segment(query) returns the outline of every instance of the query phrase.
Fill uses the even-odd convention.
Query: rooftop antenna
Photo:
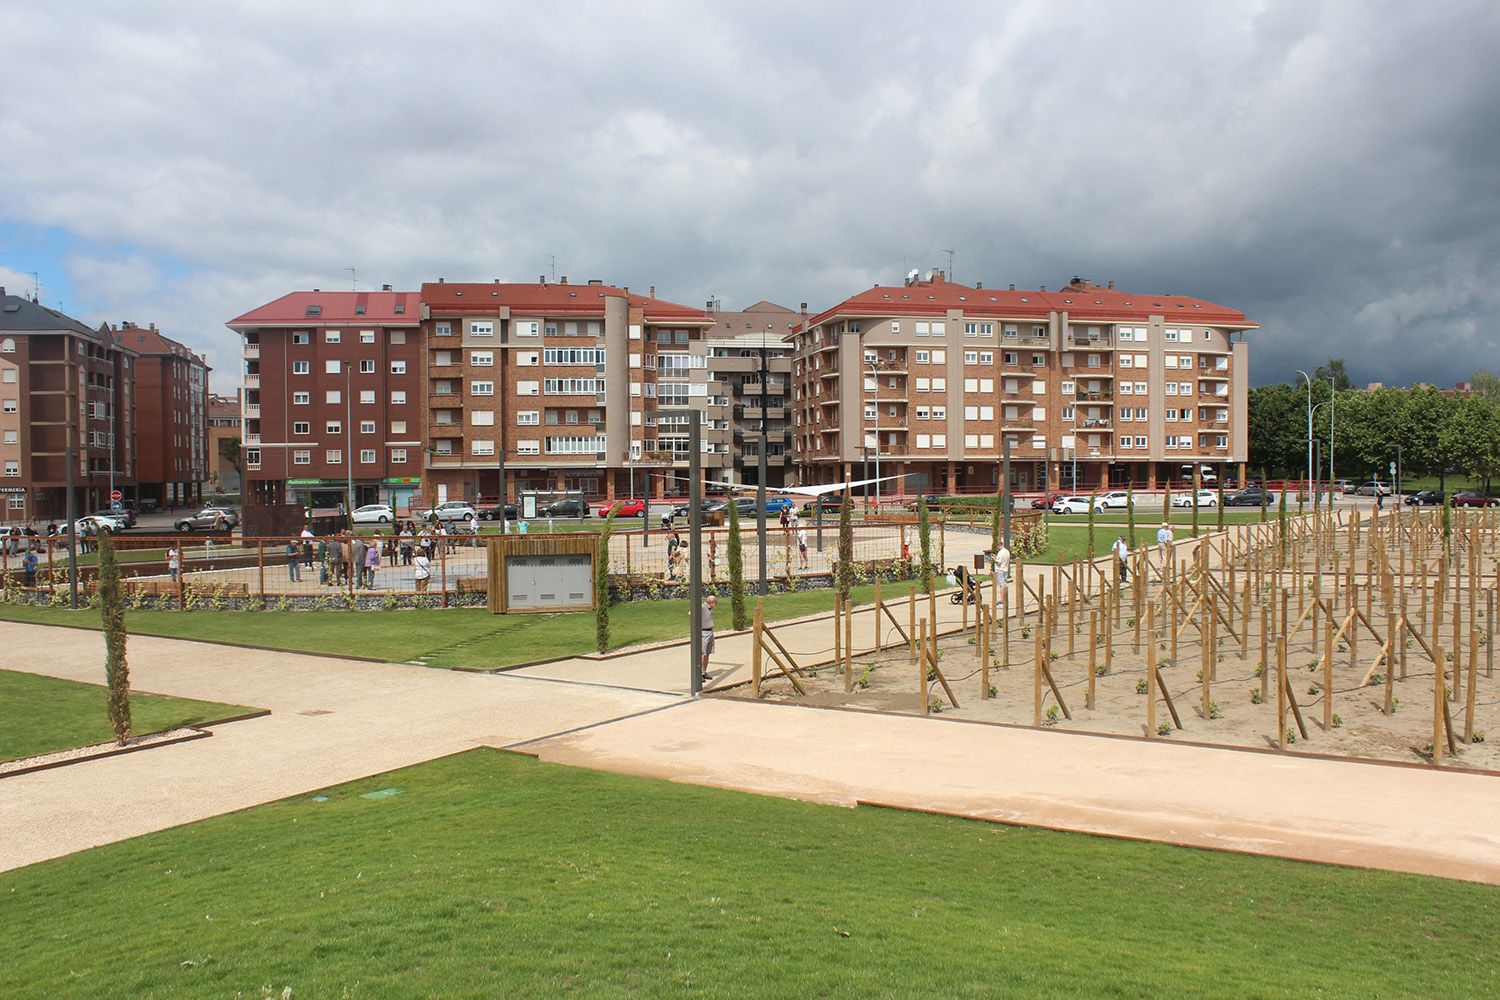
[[[352,266],[343,268],[351,273],[351,291],[357,291],[357,277],[356,268]]]
[[[39,295],[41,284],[39,278],[39,274],[36,270],[28,273],[33,277],[33,292],[32,299],[33,303],[39,303]]]
[[[556,256],[552,254],[549,254],[550,266],[550,279],[555,285],[556,281]]]
[[[948,255],[948,266],[947,277],[950,282],[954,281],[953,260],[954,262],[955,251],[951,249],[940,250]]]

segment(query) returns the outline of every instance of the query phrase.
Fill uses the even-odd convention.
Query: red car
[[[617,517],[639,517],[643,515],[645,508],[645,501],[639,499],[617,500],[612,504],[608,503],[600,505],[596,513],[600,517],[606,517],[613,508]]]
[[[1051,493],[1032,501],[1032,508],[1037,509],[1050,510],[1057,501],[1071,494]]]
[[[1491,507],[1500,506],[1500,500],[1483,494],[1471,491],[1465,491],[1453,495],[1451,502],[1453,507]]]

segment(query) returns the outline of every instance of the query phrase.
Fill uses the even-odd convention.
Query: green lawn
[[[135,634],[260,645],[405,662],[424,657],[431,666],[490,669],[594,651],[595,621],[592,612],[492,615],[483,609],[450,609],[446,610],[194,612],[127,610],[126,627]],[[634,601],[613,606],[610,617],[613,648],[684,637],[689,629],[687,600]],[[768,621],[832,610],[833,591],[822,589],[767,596],[765,605]],[[98,611],[0,604],[0,620],[69,624],[99,628]],[[721,598],[715,613],[716,628],[727,629],[733,624],[730,602]],[[853,598],[863,604],[873,600],[874,585],[854,587]],[[886,593],[905,593],[908,585],[888,585]]]
[[[106,689],[102,686],[0,669],[0,760],[9,760],[107,741],[114,737],[107,718]],[[158,695],[134,693],[131,697],[132,733],[145,734],[247,713],[255,710],[241,706]]]
[[[852,810],[550,765],[495,750],[477,750],[327,790],[215,818],[0,875],[9,948],[0,969],[0,993],[13,998],[195,996],[298,997],[768,996],[1261,997],[1494,996],[1500,987],[1491,928],[1500,913],[1500,892],[1489,886],[1262,859],[874,809]]]

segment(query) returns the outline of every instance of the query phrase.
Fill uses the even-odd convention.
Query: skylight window
[[[314,304],[306,307],[305,315],[310,316],[321,316],[322,306]]]

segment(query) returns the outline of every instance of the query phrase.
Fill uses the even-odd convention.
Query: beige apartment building
[[[424,403],[427,476],[434,501],[498,495],[500,459],[504,459],[509,497],[524,491],[577,491],[606,499],[686,493],[690,411],[702,419],[702,462],[705,478],[719,478],[732,462],[729,399],[709,375],[704,334],[715,322],[707,312],[633,292],[596,281],[570,285],[565,277],[556,283],[425,283],[421,293],[425,376]]]
[[[914,272],[902,286],[874,286],[811,318],[791,337],[793,430],[797,479],[805,485],[873,475],[876,457],[883,475],[903,475],[904,491],[989,491],[999,483],[1003,442],[1009,440],[1012,489],[1082,491],[1130,485],[1146,488],[1191,478],[1194,466],[1243,483],[1247,456],[1248,331],[1258,327],[1237,310],[1184,296],[1130,293],[1077,278],[1057,291],[984,288],[948,282],[940,271],[920,280]]]

